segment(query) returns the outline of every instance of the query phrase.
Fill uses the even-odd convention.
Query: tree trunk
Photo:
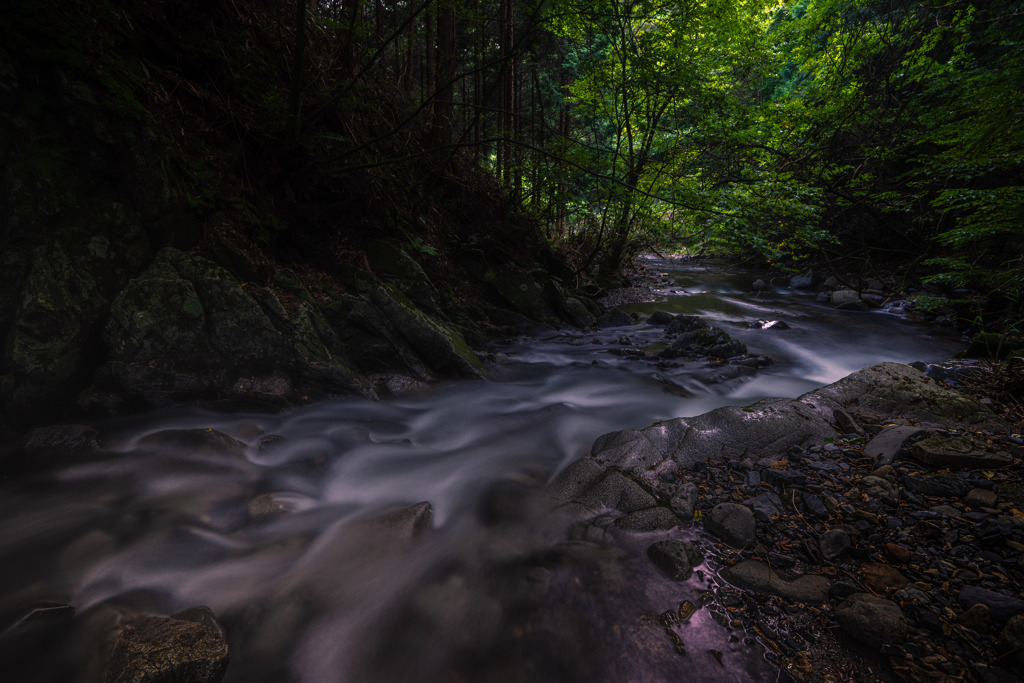
[[[307,0],[296,0],[296,34],[291,87],[286,122],[286,140],[289,146],[298,147],[300,138],[300,127],[301,103],[303,86],[304,66],[306,47],[306,16]]]

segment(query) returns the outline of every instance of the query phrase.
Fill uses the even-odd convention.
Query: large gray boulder
[[[1005,430],[1007,425],[981,402],[928,380],[918,369],[895,363],[883,363],[852,374],[832,384],[794,399],[766,399],[745,407],[727,406],[699,416],[662,421],[641,429],[624,430],[603,435],[596,440],[589,457],[601,465],[627,473],[635,480],[654,489],[661,477],[671,477],[679,470],[698,462],[777,457],[795,446],[803,448],[822,445],[841,434],[834,424],[836,410],[852,411],[878,421],[901,418],[914,422],[925,422],[944,427],[969,426],[976,429]]]

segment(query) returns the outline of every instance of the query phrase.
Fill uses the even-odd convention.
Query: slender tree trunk
[[[454,81],[456,68],[455,37],[456,5],[454,0],[438,0],[438,31],[437,48],[438,92],[434,115],[434,134],[437,141],[443,143],[452,142],[452,118],[454,94]]]
[[[306,10],[308,0],[296,0],[296,41],[294,53],[292,78],[286,122],[286,141],[290,146],[298,147],[300,138],[300,122],[306,43]]]

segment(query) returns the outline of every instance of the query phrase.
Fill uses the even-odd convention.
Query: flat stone
[[[822,501],[817,495],[805,492],[803,496],[803,504],[809,514],[819,519],[823,520],[829,517],[828,509]]]
[[[754,512],[748,507],[731,503],[719,503],[705,516],[704,527],[709,533],[731,547],[742,548],[752,544],[756,538],[756,528]]]
[[[995,508],[998,498],[996,492],[990,490],[979,488],[973,488],[964,498],[964,503],[967,507],[974,508]]]
[[[906,587],[910,582],[908,578],[895,568],[889,565],[877,563],[866,563],[860,567],[860,573],[865,586],[876,593],[883,594]]]
[[[703,557],[694,544],[671,539],[656,542],[648,548],[647,553],[650,560],[663,572],[672,579],[684,581],[692,575],[694,566],[703,562]]]
[[[976,586],[965,586],[957,597],[960,603],[968,607],[977,604],[988,606],[993,621],[1000,623],[1006,622],[1014,616],[1024,614],[1024,600],[1005,595],[1001,593]]]
[[[766,482],[772,485],[797,486],[802,486],[806,484],[807,479],[806,474],[797,470],[787,469],[780,469],[776,470],[770,469],[765,471],[763,478]]]
[[[720,571],[720,577],[734,586],[756,593],[773,595],[796,602],[819,603],[827,601],[831,583],[826,577],[811,574],[805,575],[791,581],[787,581],[778,576],[768,565],[756,560],[744,560]]]
[[[836,608],[836,618],[844,632],[851,637],[871,647],[879,647],[889,644],[899,644],[906,638],[908,627],[907,621],[900,608],[894,602],[866,593],[854,593]]]
[[[823,533],[819,539],[819,548],[826,560],[831,560],[835,559],[847,551],[851,546],[851,540],[849,535],[844,531],[840,529],[833,529]]]
[[[916,427],[896,425],[885,428],[865,444],[863,451],[864,457],[874,458],[876,467],[894,462],[907,440],[925,434],[926,430]]]
[[[784,508],[781,498],[773,492],[767,492],[743,501],[744,505],[748,506],[752,509],[756,521],[765,522],[769,522],[775,514],[784,514]]]
[[[913,554],[910,549],[898,544],[892,543],[885,543],[884,550],[886,559],[897,564],[905,564],[909,562]]]
[[[998,468],[1013,464],[1014,460],[1009,454],[991,449],[965,436],[955,436],[935,435],[914,444],[910,452],[916,460],[930,466],[955,469]]]

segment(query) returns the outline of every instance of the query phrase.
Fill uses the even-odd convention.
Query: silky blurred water
[[[692,360],[660,365],[620,355],[627,349],[661,348],[663,328],[644,324],[588,332],[562,331],[494,346],[489,381],[447,382],[406,398],[330,401],[287,413],[230,415],[194,410],[163,411],[97,426],[106,439],[99,455],[58,454],[49,469],[0,481],[0,631],[41,602],[72,605],[77,615],[70,626],[44,635],[53,640],[18,655],[19,680],[58,681],[81,669],[92,617],[113,604],[165,615],[195,605],[211,606],[228,634],[232,655],[227,681],[608,681],[676,680],[698,662],[701,680],[771,680],[758,648],[736,641],[702,612],[694,621],[689,640],[726,653],[725,662],[643,660],[643,647],[615,630],[671,599],[698,598],[699,583],[681,589],[659,581],[645,564],[623,563],[628,592],[601,597],[602,576],[588,599],[584,574],[546,556],[567,531],[544,508],[542,486],[562,468],[585,453],[599,434],[773,396],[795,396],[879,361],[941,361],[960,348],[955,336],[912,324],[890,314],[837,311],[798,291],[752,292],[748,273],[653,261],[651,265],[674,273],[677,284],[653,302],[624,307],[640,314],[657,310],[700,315],[775,362],[759,372],[734,374]],[[431,532],[417,536],[366,522],[378,512],[422,501],[432,505]],[[176,445],[167,430],[216,430],[240,442],[236,452]],[[264,516],[251,503],[265,493],[289,513]],[[756,319],[786,321],[788,330],[748,329]],[[600,558],[585,566],[607,571],[618,565]],[[621,643],[621,656],[611,657],[608,643]]]

